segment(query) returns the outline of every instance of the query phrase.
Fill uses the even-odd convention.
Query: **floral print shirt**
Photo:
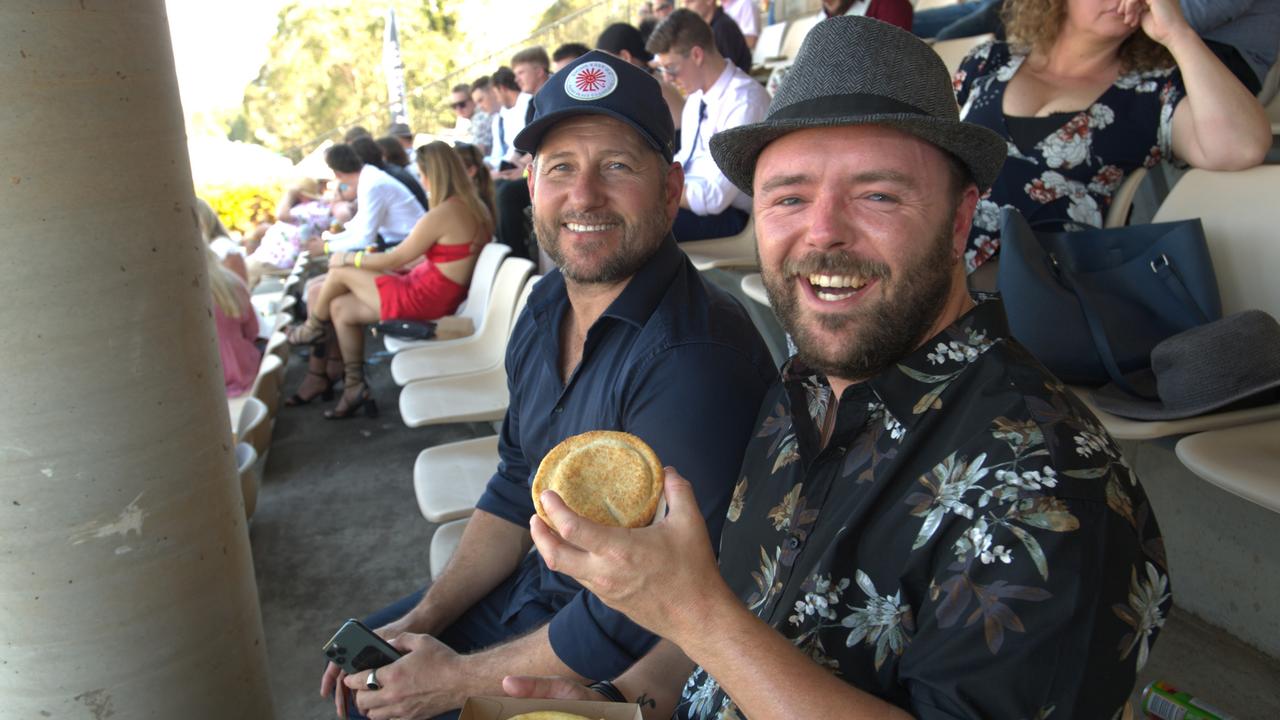
[[[807,657],[844,680],[921,718],[1118,718],[1171,604],[1163,544],[1149,501],[1112,440],[1085,406],[1008,336],[1002,305],[993,300],[981,304],[894,367],[846,390],[833,411],[830,385],[793,358],[767,397],[721,532],[721,574],[752,612],[793,642]],[[742,714],[712,676],[700,667],[687,679],[676,715],[680,718],[738,718]],[[833,428],[825,448],[819,438],[829,422]]]
[[[989,42],[976,47],[962,63],[953,80],[962,119],[990,128],[1008,141],[1008,157],[998,179],[978,203],[965,258],[970,273],[999,251],[999,211],[1005,207],[1017,208],[1036,229],[1051,230],[1073,227],[1101,227],[1112,198],[1129,173],[1140,167],[1150,167],[1172,156],[1172,118],[1175,107],[1186,95],[1180,72],[1174,68],[1122,74],[1102,95],[1032,147],[1020,147],[1011,138],[1003,108],[1004,91],[1027,57],[1013,51],[1007,43]]]

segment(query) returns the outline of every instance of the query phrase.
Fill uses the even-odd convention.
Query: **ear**
[[[962,258],[966,249],[977,204],[979,200],[979,193],[975,184],[969,183],[963,190],[956,207],[953,219],[953,231],[952,243],[953,257]]]
[[[696,46],[691,47],[688,56],[691,61],[696,65],[701,66],[705,58],[705,52],[703,47],[694,45]]]
[[[666,173],[665,184],[668,224],[673,223],[679,210],[683,195],[684,179],[683,166],[677,162],[672,162],[668,167]]]

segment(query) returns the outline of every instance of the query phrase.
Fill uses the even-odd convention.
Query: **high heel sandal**
[[[331,324],[327,321],[320,321],[313,314],[302,323],[293,327],[287,334],[287,340],[292,345],[315,345],[325,339]]]
[[[319,396],[324,401],[333,401],[335,394],[333,386],[334,382],[326,373],[308,370],[306,375],[321,378],[326,384],[324,388],[319,392],[305,397],[301,396],[301,388],[285,400],[284,405],[292,407],[306,405]]]
[[[378,412],[376,401],[371,395],[369,388],[362,382],[356,385],[361,388],[355,400],[348,402],[348,395],[345,389],[341,399],[336,407],[332,410],[326,410],[323,416],[328,420],[336,420],[352,418],[357,412],[362,410],[367,418],[377,418]],[[349,382],[347,387],[353,387]]]
[[[328,420],[346,419],[353,416],[362,409],[367,417],[372,418],[377,416],[378,412],[376,401],[372,398],[370,390],[364,380],[363,367],[362,361],[344,363],[344,390],[337,406],[332,410],[325,411],[324,416]],[[351,398],[354,391],[354,399]]]

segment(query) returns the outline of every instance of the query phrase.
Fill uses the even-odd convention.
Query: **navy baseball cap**
[[[535,113],[532,120],[514,139],[514,146],[522,152],[535,153],[544,135],[556,123],[576,115],[597,114],[609,116],[628,124],[670,163],[673,157],[674,125],[657,80],[641,69],[606,52],[594,50],[576,59],[550,77],[533,99]]]

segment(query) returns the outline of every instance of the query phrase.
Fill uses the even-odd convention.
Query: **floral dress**
[[[1103,428],[1080,402],[1008,335],[1001,304],[986,301],[890,369],[846,389],[836,405],[826,379],[793,359],[769,393],[728,510],[720,547],[720,573],[743,603],[814,662],[849,684],[899,706],[920,719],[1118,718],[1172,602],[1162,538],[1144,490]],[[676,715],[683,720],[743,717],[733,699],[704,668],[697,668],[686,681]],[[820,428],[831,426],[830,439],[823,447]]]
[[[1027,56],[1015,53],[1007,43],[988,42],[972,50],[953,77],[961,118],[998,132],[1008,143],[1008,158],[994,185],[979,201],[965,258],[970,273],[999,251],[1000,209],[1013,206],[1036,228],[1048,230],[1078,227],[1101,227],[1114,194],[1130,172],[1172,158],[1172,118],[1175,107],[1186,94],[1181,75],[1177,68],[1125,73],[1087,108],[1069,115],[1064,124],[1031,147],[1021,147],[1012,140],[1003,108],[1005,90]]]

